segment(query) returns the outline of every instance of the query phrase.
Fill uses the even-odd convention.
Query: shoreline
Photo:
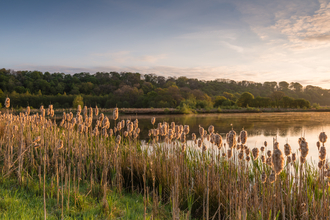
[[[190,114],[212,114],[216,113],[220,114],[235,113],[273,113],[280,112],[278,113],[289,112],[330,112],[330,108],[312,109],[302,109],[270,108],[252,108],[230,109],[208,109],[210,110],[202,109],[191,109],[189,113],[183,112],[179,109],[173,108],[119,108],[119,113],[125,115],[164,115],[183,114],[181,115]],[[55,110],[55,114],[59,114],[63,112],[76,112],[76,109],[70,108],[66,109],[59,109]],[[114,108],[99,108],[99,111],[103,113],[112,114]],[[31,109],[31,113],[39,112],[39,109]],[[22,112],[22,110],[14,109],[13,112]]]

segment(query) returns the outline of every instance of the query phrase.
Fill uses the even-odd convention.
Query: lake
[[[292,149],[292,152],[296,152],[299,148],[298,141],[298,137],[305,137],[309,145],[309,160],[318,161],[318,151],[316,144],[320,132],[324,131],[330,137],[330,112],[321,112],[317,113],[313,112],[295,112],[289,113],[285,113],[255,113],[211,114],[177,115],[142,115],[137,116],[123,115],[119,117],[120,120],[125,119],[129,119],[133,120],[138,117],[139,122],[139,126],[141,130],[140,139],[144,140],[148,138],[148,130],[153,127],[150,121],[152,117],[156,117],[155,129],[159,122],[166,122],[170,123],[173,121],[179,125],[190,125],[190,132],[187,137],[187,140],[191,138],[191,134],[194,133],[199,137],[198,126],[202,126],[206,131],[210,124],[214,126],[215,132],[221,134],[224,140],[226,134],[233,127],[237,134],[244,128],[248,134],[247,144],[251,149],[255,147],[261,147],[266,140],[268,143],[268,149],[272,149],[273,138],[277,138],[278,141],[283,152],[284,144],[289,143]],[[114,123],[111,119],[111,127],[113,127]],[[328,142],[324,144],[327,146]]]

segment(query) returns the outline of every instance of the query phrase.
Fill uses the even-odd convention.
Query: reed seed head
[[[264,146],[267,147],[267,141],[264,141]]]
[[[319,140],[324,146],[324,144],[327,140],[327,134],[326,136],[325,132],[321,132],[319,135]]]
[[[227,143],[229,148],[233,148],[236,147],[236,132],[233,130],[229,131],[229,132],[227,136]]]
[[[257,148],[253,148],[252,150],[253,160],[256,160],[258,158],[259,154],[259,149]]]
[[[117,120],[118,118],[118,108],[116,108],[118,107],[114,108],[113,113],[113,120]]]
[[[288,143],[284,145],[284,152],[286,156],[289,156],[291,153],[291,147]]]
[[[240,133],[240,140],[242,144],[246,144],[247,140],[247,132],[243,129]]]
[[[324,161],[326,157],[326,149],[323,145],[322,147],[320,147],[319,155],[319,159],[322,161]]]
[[[212,125],[211,124],[208,128],[208,130],[209,134],[215,133],[214,132],[214,126]]]
[[[279,149],[275,149],[272,156],[273,165],[273,169],[275,172],[277,176],[283,169],[284,167],[284,157],[282,151]]]

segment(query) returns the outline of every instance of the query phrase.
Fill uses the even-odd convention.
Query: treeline
[[[317,103],[321,105],[330,105],[330,90],[325,89],[318,87],[309,85],[305,87],[296,82],[269,82],[259,83],[248,81],[239,81],[220,79],[209,81],[188,78],[186,77],[168,77],[158,76],[154,74],[145,74],[126,72],[99,72],[92,74],[83,72],[74,74],[54,73],[35,71],[15,71],[8,69],[0,69],[0,99],[3,104],[5,97],[10,96],[13,107],[22,107],[31,106],[37,109],[41,104],[45,105],[52,104],[57,108],[65,108],[72,107],[73,101],[77,95],[82,96],[85,105],[94,107],[96,105],[103,108],[122,107],[132,107],[137,108],[160,107],[165,108],[183,106],[188,106],[191,108],[202,108],[225,107],[235,106],[242,107],[271,107],[298,108],[310,107],[310,103]]]

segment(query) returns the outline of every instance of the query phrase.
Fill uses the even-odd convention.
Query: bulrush
[[[186,138],[185,133],[182,133],[180,139],[180,140],[183,144],[186,140]]]
[[[267,147],[267,141],[264,141],[264,146]]]
[[[284,167],[284,159],[282,151],[278,148],[279,149],[275,149],[272,156],[273,168],[277,176],[283,169]]]
[[[116,143],[119,144],[120,144],[121,140],[121,136],[119,135],[117,135],[116,139]]]
[[[151,119],[151,124],[154,125],[156,120],[155,116],[154,118],[153,116]]]
[[[199,133],[202,139],[204,136],[204,128],[199,125]]]
[[[264,155],[262,155],[261,158],[262,163],[265,163],[266,161],[266,159]]]
[[[247,132],[243,129],[240,133],[240,140],[243,145],[246,144],[247,140]]]
[[[259,149],[257,148],[253,148],[252,150],[253,160],[256,160],[258,158],[259,154]]]
[[[321,169],[322,169],[323,166],[325,162],[324,160],[320,160],[318,163],[318,168]]]
[[[81,106],[82,105],[78,105],[77,108],[77,115],[80,115],[81,113],[81,109],[82,111]]]
[[[8,108],[10,107],[10,98],[7,97],[5,100],[5,107]]]
[[[184,125],[184,129],[183,130],[186,135],[189,133],[190,129],[189,130],[189,125]]]
[[[238,154],[239,161],[240,160],[242,160],[244,156],[243,150],[242,152],[241,150]]]
[[[299,138],[299,142],[298,142],[300,146],[299,151],[300,149],[301,154],[301,157],[306,158],[307,156],[309,151],[308,144],[305,139],[306,138]]]
[[[195,141],[196,139],[196,134],[194,133],[192,133],[192,141]],[[170,130],[172,131],[171,128]]]
[[[319,159],[322,161],[324,161],[326,157],[326,149],[323,145],[322,147],[320,147],[319,155]]]
[[[296,160],[296,153],[292,153],[292,162],[294,163]]]
[[[182,152],[185,152],[186,148],[186,144],[184,144],[186,143],[182,144]]]
[[[218,148],[221,148],[222,144],[222,139],[221,135],[217,134],[215,134],[214,139],[214,143],[217,147],[218,145]]]
[[[317,141],[316,145],[319,151],[320,147],[320,141]]]
[[[249,157],[251,156],[246,156],[245,160],[248,162],[249,162],[251,158]]]
[[[263,145],[260,149],[262,153],[263,151],[264,153],[265,148]]]
[[[319,135],[319,140],[324,146],[324,144],[327,140],[327,134],[326,136],[325,132],[321,132]]]
[[[26,113],[26,115],[30,115],[30,108],[31,107],[27,106]]]
[[[291,147],[288,143],[284,145],[284,152],[286,156],[289,156],[291,153]]]
[[[270,157],[272,156],[272,151],[270,150],[267,151],[267,156]]]
[[[205,151],[207,150],[207,147],[205,143],[203,143],[203,147],[202,150]]]
[[[99,110],[96,104],[95,111],[95,115],[98,116],[99,112]]]
[[[117,120],[118,118],[118,108],[116,108],[118,107],[114,108],[113,113],[113,120]]]
[[[198,141],[198,147],[201,147],[202,145],[202,140],[200,138]]]
[[[272,157],[268,157],[266,160],[266,164],[269,166],[272,166],[273,165],[272,161]]]
[[[231,158],[233,154],[232,149],[228,149],[227,151],[228,159],[230,159]]]
[[[208,128],[208,130],[209,134],[215,133],[214,132],[214,126],[212,125],[211,124]]]
[[[275,182],[276,178],[276,176],[274,171],[273,170],[269,176],[269,182],[271,183]]]
[[[277,149],[279,149],[279,144],[276,140],[276,142],[274,142],[274,150]]]
[[[233,130],[232,130],[228,133],[227,137],[227,141],[226,139],[229,148],[237,147],[236,146],[236,132]]]

